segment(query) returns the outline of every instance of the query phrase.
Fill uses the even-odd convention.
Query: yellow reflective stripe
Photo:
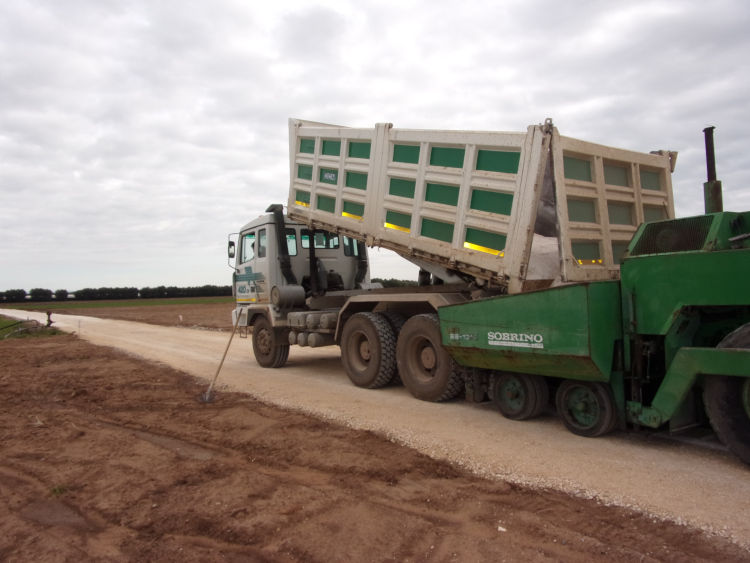
[[[362,218],[362,216],[357,215],[342,211],[342,216],[359,220],[363,219]]]
[[[385,228],[396,230],[407,233],[410,233],[410,228],[408,228],[385,222],[387,223],[384,223]]]
[[[504,257],[504,251],[502,251],[467,242],[464,242],[464,247],[469,249],[478,251],[498,256]]]
[[[305,202],[299,201],[295,201],[295,204],[301,206],[306,207],[310,207],[310,204]]]
[[[256,298],[240,299],[238,297],[237,302],[256,302],[257,300]]]
[[[593,265],[602,264],[603,260],[602,259],[582,260],[577,260],[577,261],[579,265]]]

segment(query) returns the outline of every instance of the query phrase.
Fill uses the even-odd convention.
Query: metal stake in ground
[[[208,403],[213,401],[213,388],[224,362],[233,338],[239,324],[242,315],[240,312],[237,316],[233,329],[219,365],[215,374],[206,392],[199,397],[200,402]]]

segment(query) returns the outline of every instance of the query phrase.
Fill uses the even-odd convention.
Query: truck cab
[[[287,339],[288,315],[291,311],[307,309],[307,299],[328,297],[332,299],[369,284],[367,252],[364,244],[349,237],[323,230],[318,230],[287,219],[281,205],[271,205],[264,214],[242,227],[235,240],[230,237],[228,253],[233,273],[232,285],[236,303],[232,323],[247,334],[248,327],[253,327],[253,342],[257,357],[288,353]],[[270,366],[281,363],[287,359],[273,356]]]
[[[238,236],[233,279],[234,293],[238,306],[251,304],[271,302],[271,291],[275,288],[283,295],[289,294],[309,296],[318,293],[355,289],[368,275],[360,275],[361,263],[367,264],[366,254],[359,254],[363,250],[355,239],[320,230],[311,231],[308,227],[285,219],[282,227],[277,223],[273,214],[265,214],[244,226]],[[305,290],[303,295],[298,288]],[[235,246],[232,240],[230,248]]]

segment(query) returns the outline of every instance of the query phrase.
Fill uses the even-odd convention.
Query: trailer
[[[583,436],[598,436],[618,427],[683,428],[709,419],[720,438],[746,463],[750,463],[750,243],[750,213],[725,213],[720,207],[720,186],[710,157],[706,189],[707,215],[675,220],[671,181],[677,154],[671,151],[635,152],[563,137],[549,120],[520,132],[455,131],[398,129],[386,123],[365,130],[290,119],[290,188],[286,215],[281,204],[271,205],[264,215],[244,226],[229,246],[237,304],[232,318],[244,336],[251,332],[255,357],[262,367],[283,367],[291,346],[340,346],[343,367],[353,384],[372,389],[400,381],[418,399],[441,402],[463,394],[469,401],[493,400],[502,415],[519,421],[539,415],[553,403],[568,429]],[[369,282],[367,247],[387,247],[421,268],[415,287],[385,289]]]

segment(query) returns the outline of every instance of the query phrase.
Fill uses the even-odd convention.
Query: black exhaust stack
[[[711,126],[704,129],[707,171],[707,181],[704,185],[704,192],[705,214],[723,212],[723,202],[721,181],[717,180],[713,134],[715,127]]]

